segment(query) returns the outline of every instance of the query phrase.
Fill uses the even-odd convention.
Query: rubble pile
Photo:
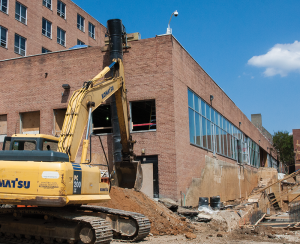
[[[103,203],[96,204],[96,205],[128,211],[135,212],[143,214],[148,217],[151,223],[151,235],[172,235],[185,234],[189,236],[194,230],[193,225],[183,217],[181,217],[174,213],[163,205],[162,203],[157,202],[150,198],[142,192],[138,192],[132,189],[125,189],[116,187],[112,187],[110,194],[111,200],[107,202]]]

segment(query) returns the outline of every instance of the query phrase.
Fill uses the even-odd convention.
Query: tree
[[[273,136],[273,145],[275,149],[279,151],[280,159],[281,163],[282,161],[284,165],[289,166],[293,165],[295,164],[294,153],[293,140],[293,136],[291,135],[286,131],[282,132],[283,131],[277,131],[279,132],[275,132]]]

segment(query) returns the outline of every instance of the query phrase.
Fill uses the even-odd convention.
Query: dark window
[[[131,122],[132,120],[131,129],[133,131],[154,130],[156,130],[156,115],[155,100],[151,100],[147,101],[131,102]]]
[[[43,47],[42,48],[42,53],[46,53],[51,52],[51,51]]]
[[[47,151],[57,151],[58,147],[58,143],[57,141],[45,140],[43,142],[43,150],[45,151],[49,150]]]
[[[25,56],[26,54],[26,40],[25,38],[20,36],[16,34],[15,35],[15,43],[14,52],[22,56]]]
[[[8,5],[8,0],[0,0],[0,10],[6,13],[7,13]]]
[[[93,38],[94,40],[95,38],[95,26],[89,22],[89,36]]]
[[[14,139],[12,150],[29,150],[31,151],[36,149],[36,141],[15,141]]]
[[[65,18],[66,6],[64,3],[58,0],[57,3],[57,15],[61,16],[59,17]]]
[[[96,134],[108,133],[112,133],[111,113],[111,110],[110,105],[101,105],[93,111],[92,115],[93,127],[93,133]]]
[[[43,0],[43,5],[50,9],[52,9],[51,4],[52,6],[52,0]]]
[[[0,27],[0,33],[1,37],[0,42],[0,46],[6,48],[7,46],[7,29],[1,26]]]
[[[77,45],[85,45],[85,43],[78,39],[77,40]]]
[[[27,22],[27,8],[23,5],[18,2],[16,2],[15,16],[15,20],[16,19],[24,24],[28,23]]]
[[[77,14],[77,28],[84,32],[84,19],[81,15]]]
[[[51,35],[52,23],[47,20],[43,18],[42,21],[42,34],[50,38],[51,38]]]
[[[58,27],[57,28],[57,43],[61,44],[61,45],[65,46],[65,34],[66,32]]]

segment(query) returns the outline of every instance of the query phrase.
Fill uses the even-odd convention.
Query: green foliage
[[[293,138],[292,134],[291,136],[287,131],[281,132],[283,131],[277,131],[279,132],[275,132],[273,136],[273,144],[275,149],[279,151],[280,157],[280,161],[284,163],[286,165],[292,165],[295,163],[294,158]]]

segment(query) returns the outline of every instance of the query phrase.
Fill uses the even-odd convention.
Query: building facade
[[[199,197],[221,196],[222,201],[231,200],[247,196],[258,183],[258,176],[257,172],[259,167],[279,167],[276,155],[269,141],[190,55],[171,34],[130,42],[131,48],[124,52],[124,61],[126,84],[130,115],[130,127],[133,139],[137,141],[134,150],[141,162],[144,170],[144,191],[152,197],[168,197],[188,205],[197,205]],[[54,52],[45,54],[0,61],[0,66],[2,73],[0,80],[0,119],[2,136],[17,133],[39,133],[59,135],[67,103],[73,92],[81,87],[84,81],[92,78],[109,63],[109,54],[100,47],[89,47],[80,49]],[[113,165],[112,135],[110,101],[93,111],[93,133],[101,137],[109,163]],[[106,163],[98,136],[92,136],[92,164]],[[62,84],[68,84],[71,89],[63,89]],[[79,160],[81,152],[77,155]]]
[[[66,50],[76,45],[100,46],[104,46],[104,41],[106,29],[103,25],[70,0],[0,0],[0,33],[1,37],[0,44],[0,59],[2,60],[16,57],[32,55],[54,51],[62,50]]]
[[[295,171],[299,170],[300,168],[300,129],[293,129],[293,141],[295,156]]]

